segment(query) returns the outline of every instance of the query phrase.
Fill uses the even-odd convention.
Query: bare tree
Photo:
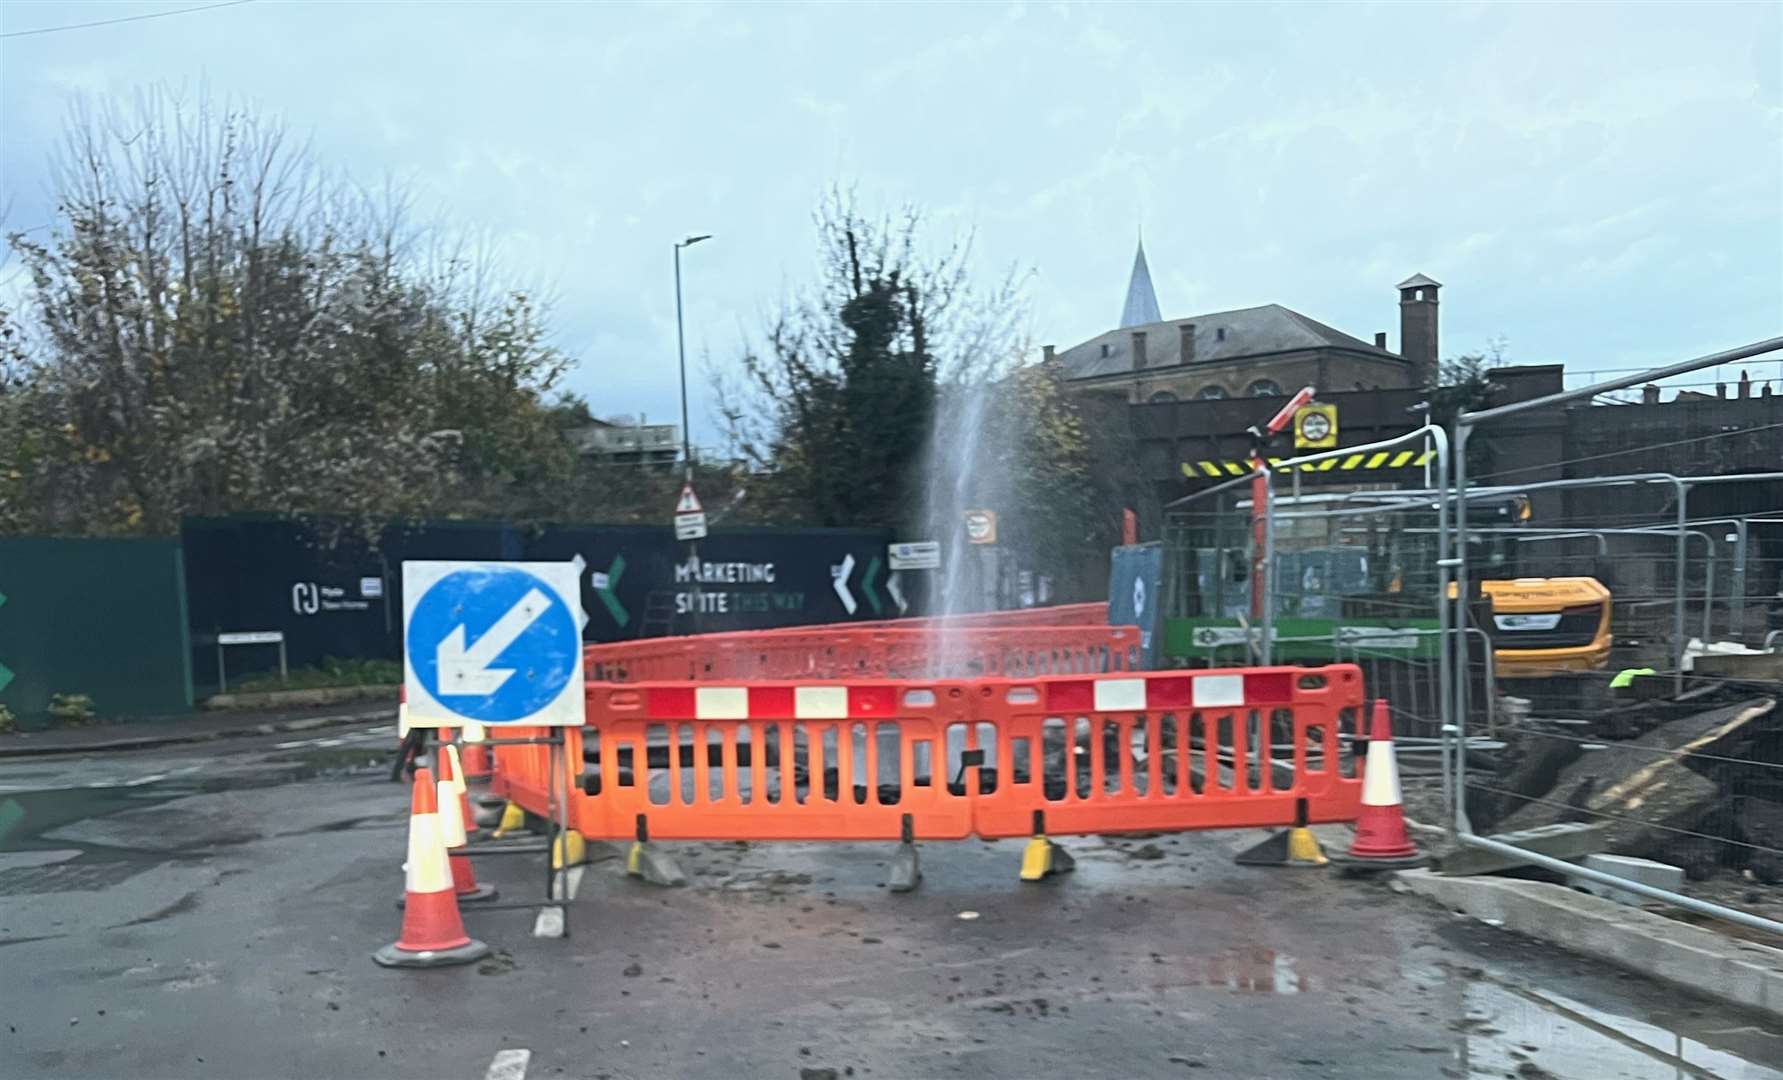
[[[921,500],[917,472],[933,418],[937,387],[944,381],[982,377],[1012,362],[1025,312],[1025,275],[1013,270],[982,292],[971,277],[972,237],[956,237],[933,255],[922,246],[922,214],[912,207],[873,218],[860,210],[853,191],[838,186],[827,194],[814,214],[819,267],[814,285],[793,294],[769,319],[759,346],[746,347],[737,370],[712,376],[721,419],[733,453],[761,474],[754,509],[828,525],[896,524],[911,519]]]
[[[131,106],[77,104],[53,168],[61,215],[47,241],[16,234],[9,239],[31,277],[27,317],[41,334],[29,359],[30,428],[39,440],[28,457],[0,446],[0,475],[19,473],[14,489],[0,488],[0,525],[100,532],[173,532],[182,515],[257,511],[340,514],[371,521],[420,514],[438,506],[499,512],[528,504],[539,476],[568,470],[571,451],[541,418],[543,400],[568,361],[549,345],[537,306],[524,294],[492,288],[489,260],[413,223],[411,195],[396,184],[366,191],[324,171],[279,121],[237,107],[147,90]]]

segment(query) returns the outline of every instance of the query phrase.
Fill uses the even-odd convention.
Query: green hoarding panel
[[[181,548],[175,539],[0,538],[0,636],[0,702],[27,722],[43,716],[53,694],[85,694],[102,717],[186,711],[193,706]]]

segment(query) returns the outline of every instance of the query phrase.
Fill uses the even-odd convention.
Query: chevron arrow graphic
[[[889,575],[886,582],[886,590],[896,605],[900,615],[907,614],[909,606],[901,588],[900,572],[894,570]]]
[[[875,616],[882,614],[882,605],[878,596],[875,591],[873,583],[881,568],[881,559],[875,554],[870,560],[862,575],[861,582],[862,591]]]
[[[619,626],[623,628],[629,623],[629,613],[617,596],[617,589],[625,568],[625,560],[622,553],[615,556],[604,577],[604,582],[595,587],[596,596]]]
[[[855,560],[852,554],[846,554],[842,563],[831,567],[833,578],[833,588],[848,614],[852,616],[856,612],[858,605],[848,585],[848,580],[855,566]]]

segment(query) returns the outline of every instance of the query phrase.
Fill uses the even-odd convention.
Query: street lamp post
[[[690,235],[684,240],[674,244],[674,257],[678,352],[685,480],[691,484],[693,476],[690,435],[683,320],[683,311],[680,262],[682,249],[711,238],[710,234]]]
[[[711,238],[709,234],[691,235],[674,245],[678,361],[679,365],[685,484],[691,486],[693,478],[685,354],[681,276],[680,262],[682,249]],[[688,541],[688,558],[692,571],[692,608],[688,628],[691,633],[699,633],[703,595],[700,583],[697,541]]]

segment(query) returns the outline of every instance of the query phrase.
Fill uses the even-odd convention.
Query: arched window
[[[1148,402],[1154,404],[1174,403],[1179,400],[1176,394],[1167,390],[1159,390],[1150,395]]]
[[[1246,396],[1253,397],[1262,397],[1281,396],[1283,391],[1280,385],[1271,379],[1258,379],[1249,384],[1245,391]]]
[[[1228,396],[1224,387],[1216,384],[1211,384],[1201,388],[1195,395],[1198,400],[1224,400]]]

